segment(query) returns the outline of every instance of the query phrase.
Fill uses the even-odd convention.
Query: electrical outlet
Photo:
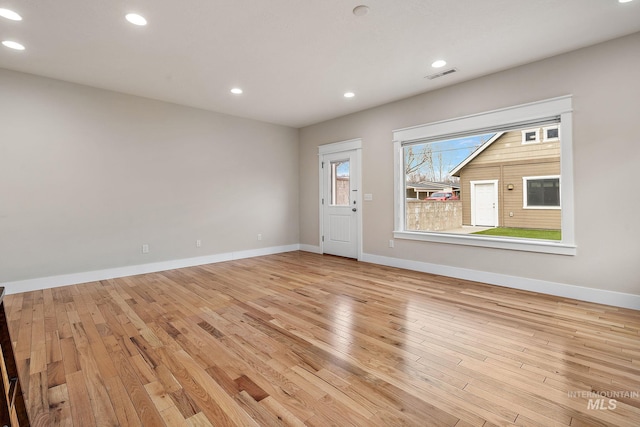
[[[197,241],[196,239],[196,247],[200,248],[202,246],[202,242],[199,238]]]
[[[260,233],[258,234],[257,235],[257,240],[260,241],[262,240],[262,234]]]
[[[143,244],[142,247],[142,253],[144,254],[149,253],[149,245],[147,244]]]
[[[391,239],[389,241],[389,248],[394,248],[394,241],[395,240]]]

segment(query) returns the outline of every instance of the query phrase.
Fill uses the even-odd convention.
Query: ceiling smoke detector
[[[436,79],[437,78],[457,72],[459,70],[456,68],[452,68],[441,72],[429,75],[424,78],[426,78],[430,80]]]

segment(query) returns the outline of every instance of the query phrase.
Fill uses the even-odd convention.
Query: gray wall
[[[0,69],[0,283],[42,277],[299,243],[298,131],[293,129],[9,71]],[[150,253],[143,255],[140,246],[145,243],[150,245]],[[195,240],[202,239],[202,248],[196,248]],[[257,241],[257,233],[263,233],[263,241]]]
[[[120,94],[0,69],[0,283],[27,279],[292,244],[318,245],[318,196],[317,145],[357,138],[363,138],[363,191],[375,196],[363,206],[363,245],[364,253],[609,290],[640,294],[640,197],[636,189],[640,150],[640,82],[635,73],[640,67],[640,33],[298,130]],[[574,161],[577,256],[561,256],[400,240],[388,249],[393,229],[393,169],[392,130],[567,94],[574,94]],[[139,249],[146,242],[152,251],[144,256]],[[195,239],[203,239],[203,248],[195,248]],[[263,233],[263,241],[256,241],[256,233]]]
[[[363,193],[372,193],[374,198],[363,205],[363,249],[364,253],[580,286],[640,294],[640,196],[637,187],[640,158],[640,62],[640,33],[626,37],[368,110],[300,129],[300,235],[302,244],[318,245],[318,198],[317,145],[357,138],[363,140]],[[573,94],[574,116],[574,151],[576,256],[552,255],[402,240],[396,239],[394,249],[387,246],[393,230],[393,165],[392,130],[559,96]]]

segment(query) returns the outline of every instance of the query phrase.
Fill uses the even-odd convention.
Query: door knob
[[[357,208],[352,208],[352,211],[355,212],[357,211]]]

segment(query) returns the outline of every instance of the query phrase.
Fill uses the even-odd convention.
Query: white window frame
[[[559,141],[560,133],[560,126],[556,125],[552,126],[543,127],[543,142],[548,142]],[[553,129],[557,129],[558,131],[558,137],[554,137],[550,138],[548,136],[548,131]]]
[[[575,242],[573,184],[572,115],[572,97],[568,95],[560,97],[441,121],[395,130],[393,132],[394,156],[394,238],[421,241],[504,249],[565,255],[575,255],[577,250]],[[405,230],[405,178],[403,166],[403,144],[461,133],[495,128],[510,124],[524,123],[559,116],[562,130],[561,161],[562,194],[561,201],[561,219],[562,241],[509,238],[477,235],[467,235],[439,232],[409,231]]]
[[[560,210],[562,205],[562,184],[560,175],[551,175],[547,176],[534,176],[522,177],[523,183],[523,209],[544,210]],[[560,206],[529,206],[527,203],[528,196],[527,191],[527,181],[532,180],[541,180],[544,179],[558,179],[560,186]]]
[[[522,143],[523,145],[530,144],[535,144],[540,142],[540,129],[529,129],[525,130],[522,130]],[[526,138],[526,134],[531,133],[531,132],[535,132],[535,140],[527,141]]]

